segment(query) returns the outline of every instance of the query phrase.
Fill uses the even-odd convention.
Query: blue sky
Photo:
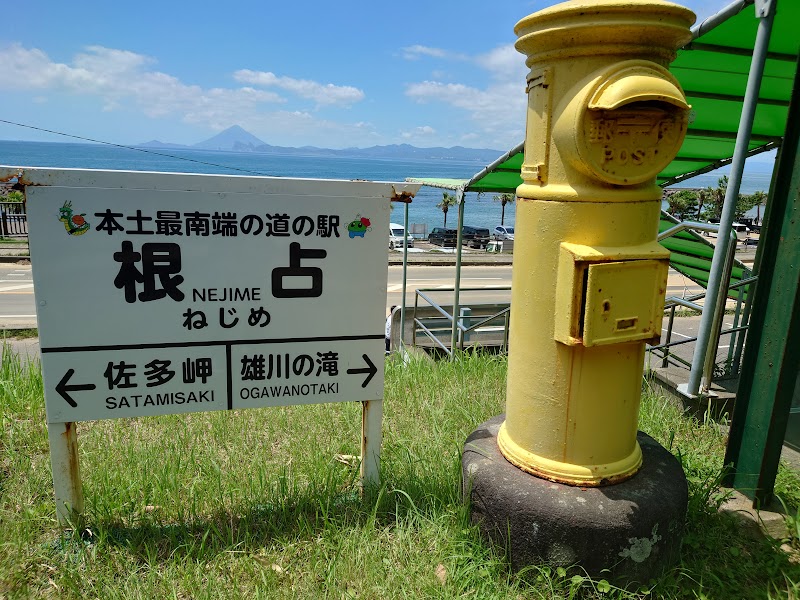
[[[237,123],[270,145],[343,147],[406,143],[424,147],[458,145],[506,150],[522,140],[524,134],[525,72],[524,57],[513,49],[515,22],[552,2],[496,0],[369,2],[279,2],[242,0],[181,2],[141,0],[137,2],[26,0],[23,18],[7,22],[0,35],[0,119],[122,144],[142,143],[149,140],[193,144]],[[0,123],[0,140],[67,141],[59,137]],[[703,18],[722,8],[729,0],[692,0],[683,3]]]

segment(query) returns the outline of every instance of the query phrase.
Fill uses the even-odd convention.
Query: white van
[[[750,232],[749,228],[745,225],[737,222],[732,223],[732,229],[736,234],[738,241],[742,241],[746,239]]]
[[[404,228],[402,224],[390,223],[389,242],[389,249],[393,250],[396,248],[402,248],[404,244],[404,240],[407,241],[408,247],[414,247],[414,237],[410,234],[404,235]]]
[[[749,236],[750,230],[745,224],[734,222],[731,227],[732,231],[736,234],[737,241],[742,241],[746,240]],[[705,232],[706,237],[712,237],[717,238],[717,232]]]

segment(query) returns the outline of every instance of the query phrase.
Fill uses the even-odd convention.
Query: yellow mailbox
[[[636,436],[645,343],[659,340],[669,254],[656,241],[662,190],[655,184],[656,175],[674,158],[686,133],[689,109],[679,83],[666,69],[679,47],[691,40],[692,11],[662,0],[571,0],[526,17],[516,25],[517,49],[528,56],[528,104],[523,184],[518,187],[506,418],[498,434],[498,447],[508,461],[528,472],[558,482],[588,486],[622,481],[634,474],[642,463]]]

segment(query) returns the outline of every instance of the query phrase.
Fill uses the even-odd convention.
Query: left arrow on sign
[[[75,372],[74,369],[68,369],[61,381],[57,384],[55,389],[71,407],[76,408],[77,404],[68,393],[69,392],[89,390],[94,390],[97,386],[94,384],[67,385],[70,379]]]
[[[349,374],[359,374],[366,373],[368,374],[365,380],[362,382],[361,387],[365,388],[377,372],[377,368],[365,353],[361,355],[367,366],[366,368],[356,369],[348,369],[347,372]]]

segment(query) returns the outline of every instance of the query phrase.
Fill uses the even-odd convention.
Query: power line
[[[143,148],[128,146],[76,135],[61,132],[39,127],[15,122],[3,119],[0,119],[0,123],[4,123],[34,130],[100,144],[141,152],[174,159],[186,161],[219,168],[238,171],[250,174],[259,175],[263,176],[268,174],[262,172],[219,164],[190,158],[172,155]]]

